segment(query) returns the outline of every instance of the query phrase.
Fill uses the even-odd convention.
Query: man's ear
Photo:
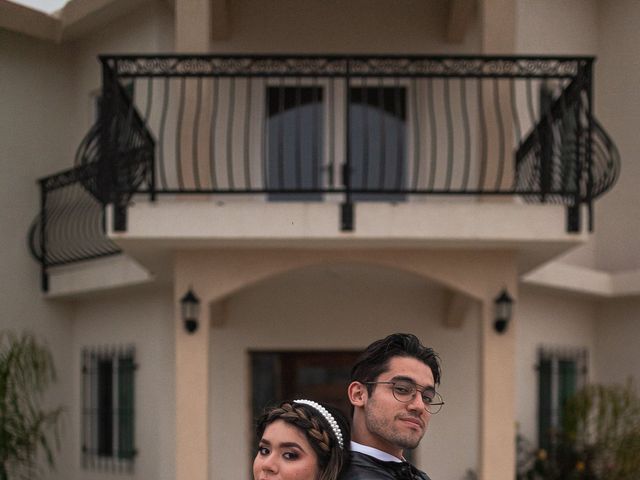
[[[365,385],[357,381],[355,381],[349,384],[347,393],[350,403],[355,407],[359,407],[363,406],[367,398],[368,394],[367,390]]]

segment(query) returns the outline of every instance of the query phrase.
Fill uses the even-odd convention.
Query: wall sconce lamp
[[[181,313],[185,329],[189,334],[193,334],[198,329],[198,320],[200,301],[190,287],[188,291],[180,300],[181,308]]]
[[[495,317],[494,328],[497,333],[501,334],[505,332],[512,315],[513,300],[505,288],[503,289],[499,295],[494,301],[495,307]]]

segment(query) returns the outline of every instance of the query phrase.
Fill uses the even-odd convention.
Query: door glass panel
[[[274,200],[321,200],[321,194],[317,190],[322,188],[323,122],[322,88],[315,86],[275,86],[267,88],[266,154],[267,158],[269,199]],[[295,190],[290,193],[272,193],[279,190]]]
[[[406,186],[406,88],[378,86],[376,87],[355,87],[350,89],[349,137],[350,143],[350,157],[352,169],[351,184],[353,189],[371,190],[371,193],[362,193],[354,195],[355,200],[399,201],[405,198],[405,194],[380,194],[379,192],[402,190]]]

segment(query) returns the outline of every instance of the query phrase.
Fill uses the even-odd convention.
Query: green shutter
[[[118,393],[119,397],[118,408],[118,458],[123,459],[132,459],[135,453],[134,448],[134,384],[133,377],[135,365],[132,356],[120,356],[118,364]]]
[[[552,363],[550,359],[540,358],[538,367],[539,379],[539,386],[538,391],[539,395],[538,402],[538,431],[539,447],[544,449],[549,450],[551,446],[551,426],[552,404]]]
[[[559,406],[559,425],[563,425],[563,416],[564,408],[568,399],[576,393],[577,387],[577,366],[575,360],[559,360],[558,399],[557,405]]]

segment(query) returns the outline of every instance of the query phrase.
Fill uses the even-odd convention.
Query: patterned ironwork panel
[[[130,346],[85,347],[82,352],[82,464],[84,469],[115,473],[134,473],[134,462],[137,452],[135,445],[135,374],[137,367],[135,360],[135,348]]]
[[[104,206],[113,205],[115,230],[126,230],[126,208],[135,194],[162,194],[263,195],[266,201],[322,201],[329,196],[342,195],[342,229],[352,229],[353,201],[412,201],[423,195],[443,195],[473,198],[484,195],[518,195],[532,202],[558,202],[571,208],[569,230],[579,231],[579,206],[587,204],[592,219],[592,201],[614,186],[619,174],[620,158],[614,143],[592,114],[592,57],[368,55],[102,55],[103,81],[99,118],[77,150],[76,168],[42,180],[42,209],[29,235],[32,252],[41,262],[44,280],[48,267],[119,252],[116,246],[104,236]]]

